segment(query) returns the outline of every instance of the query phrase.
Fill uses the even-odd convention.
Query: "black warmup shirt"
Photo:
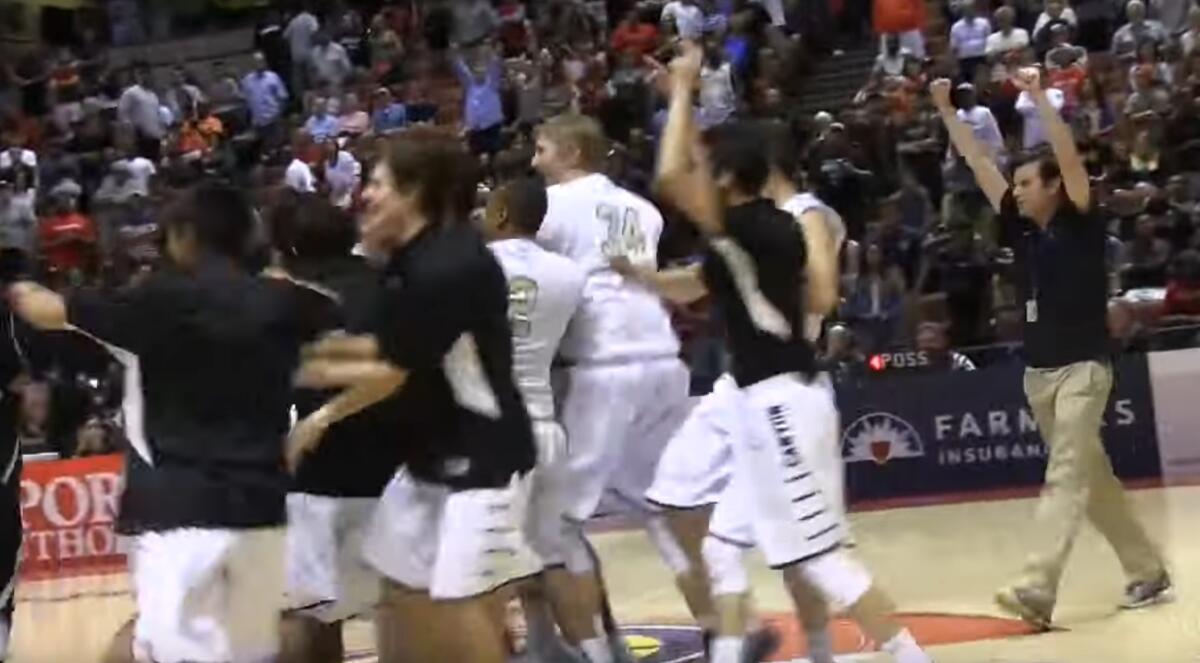
[[[124,533],[191,527],[240,528],[273,526],[285,523],[284,497],[291,480],[282,463],[283,442],[288,432],[293,374],[298,365],[300,345],[314,338],[319,328],[311,308],[312,292],[283,280],[260,278],[230,264],[212,259],[187,272],[171,269],[154,273],[136,287],[109,294],[84,291],[70,296],[67,303],[69,323],[106,345],[126,367],[126,431],[134,452],[127,455],[126,487],[122,497],[118,528]]]
[[[802,230],[791,215],[778,209],[770,200],[758,199],[726,210],[726,235],[711,241],[704,260],[703,273],[719,315],[725,324],[732,361],[731,373],[739,385],[744,387],[777,375],[795,372],[811,375],[816,370],[813,348],[804,338],[804,288],[803,273],[806,263],[806,252]],[[765,316],[785,325],[787,333],[781,336],[759,326]],[[756,310],[763,313],[757,322],[751,312]]]
[[[536,461],[530,422],[512,375],[512,341],[507,315],[508,286],[501,268],[476,230],[464,224],[427,229],[392,255],[384,273],[376,335],[386,358],[411,372],[400,393],[400,407],[405,423],[403,442],[409,470],[416,478],[457,488],[499,487],[508,485],[514,473],[529,472]]]
[[[331,426],[326,432],[318,448],[305,457],[299,468],[292,491],[336,497],[378,497],[402,461],[401,447],[403,430],[396,403],[398,396],[393,397]],[[322,329],[328,331],[340,329],[352,334],[369,333],[372,329],[379,282],[379,274],[358,257],[346,257],[294,267],[290,272],[300,280],[318,285],[335,298],[314,291]],[[338,394],[338,390],[298,390],[295,404],[302,419]]]
[[[1011,189],[1003,199],[1000,218],[1005,232],[1010,236],[1015,259],[1018,292],[1026,313],[1024,328],[1024,352],[1029,365],[1036,368],[1057,368],[1078,362],[1105,359],[1110,350],[1107,320],[1106,232],[1104,223],[1093,214],[1079,211],[1067,200],[1044,230],[1028,219],[1021,217]]]

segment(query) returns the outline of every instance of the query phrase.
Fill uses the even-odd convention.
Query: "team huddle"
[[[664,219],[652,203],[617,186],[601,172],[608,146],[594,120],[562,115],[538,127],[533,165],[545,180],[516,179],[492,191],[481,224],[469,224],[477,193],[473,161],[456,138],[420,128],[395,138],[364,191],[366,211],[358,226],[317,197],[300,197],[273,208],[262,224],[239,190],[203,183],[176,201],[163,215],[170,264],[125,292],[57,294],[25,281],[9,287],[14,312],[39,329],[73,329],[105,345],[126,368],[125,414],[131,444],[118,526],[128,536],[138,615],[115,639],[106,661],[186,662],[341,661],[345,620],[374,614],[379,661],[501,663],[511,657],[504,610],[515,596],[524,604],[528,661],[602,663],[632,660],[610,616],[601,571],[584,529],[607,495],[637,514],[706,637],[709,661],[761,661],[775,644],[753,615],[743,549],[757,546],[792,594],[815,663],[831,663],[830,613],[848,613],[874,643],[901,663],[930,661],[909,633],[892,621],[893,605],[853,554],[844,505],[838,417],[828,377],[818,371],[813,341],[837,300],[837,261],[845,231],[836,212],[793,186],[794,160],[774,126],[735,122],[697,135],[691,112],[701,53],[690,47],[672,65],[671,101],[655,178],[659,194],[699,229],[706,247],[696,265],[660,270],[655,259]],[[726,333],[730,369],[695,407],[664,300],[690,302],[708,296]],[[249,263],[264,225],[274,257],[265,273]]]

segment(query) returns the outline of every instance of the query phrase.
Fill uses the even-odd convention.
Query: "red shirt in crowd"
[[[1081,89],[1088,76],[1086,71],[1081,67],[1072,66],[1049,71],[1049,86],[1059,89],[1064,95],[1064,108],[1069,111],[1078,107]]]
[[[97,240],[95,224],[90,218],[77,212],[48,216],[39,223],[39,241],[43,255],[51,269],[64,273],[84,267],[91,251]]]
[[[1165,315],[1200,315],[1200,284],[1188,284],[1178,280],[1171,280],[1167,286],[1165,301]]]
[[[612,35],[612,47],[614,51],[632,53],[640,57],[653,53],[658,46],[659,36],[657,28],[650,23],[640,22],[634,23],[622,22]]]

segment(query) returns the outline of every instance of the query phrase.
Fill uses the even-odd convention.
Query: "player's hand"
[[[1013,78],[1014,84],[1018,89],[1034,94],[1041,91],[1040,71],[1035,67],[1026,67],[1019,70]]]
[[[948,111],[953,110],[953,105],[951,99],[951,81],[946,78],[940,78],[935,80],[931,83],[929,88],[932,99],[936,109],[940,111]]]
[[[289,435],[286,443],[285,454],[285,460],[288,470],[294,474],[305,456],[316,448],[327,431],[329,426],[322,410],[318,410],[298,422]]]
[[[703,49],[693,41],[683,41],[680,45],[680,54],[675,57],[670,64],[670,69],[674,85],[692,88],[698,82],[703,60]]]
[[[641,274],[638,269],[626,255],[618,255],[611,258],[609,262],[610,267],[617,273],[624,277],[634,280],[641,280]]]

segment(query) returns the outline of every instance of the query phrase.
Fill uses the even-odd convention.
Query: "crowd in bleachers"
[[[702,128],[737,118],[767,119],[787,124],[803,168],[796,176],[842,214],[851,237],[843,256],[843,304],[826,342],[829,361],[853,371],[866,353],[916,347],[958,369],[972,362],[949,348],[1019,342],[1019,316],[1005,273],[1011,259],[1004,235],[962,161],[951,152],[925,87],[934,76],[957,79],[959,111],[1002,161],[1043,141],[1036,119],[1008,79],[1015,67],[1043,62],[1057,102],[1077,130],[1112,230],[1112,294],[1156,304],[1117,308],[1126,330],[1200,314],[1200,180],[1200,9],[1165,22],[1171,0],[1149,7],[1132,0],[1119,23],[1097,7],[1117,0],[987,7],[963,0],[917,12],[922,26],[882,36],[876,68],[852,104],[810,116],[797,112],[811,65],[867,41],[864,3],[799,0],[544,1],[480,0],[347,3],[334,0],[267,7],[256,19],[253,53],[218,61],[112,65],[105,45],[125,37],[86,38],[12,58],[0,87],[0,243],[7,261],[59,287],[120,286],[153,266],[159,253],[156,211],[166,196],[204,176],[220,175],[250,189],[264,208],[285,191],[318,191],[351,210],[382,139],[415,124],[435,123],[460,134],[482,161],[488,184],[529,170],[533,128],[544,118],[567,110],[595,115],[613,140],[608,172],[621,183],[648,196],[657,136],[665,117],[665,64],[682,38],[700,41],[706,54],[696,112]],[[37,371],[26,437],[69,455],[77,448],[103,450],[117,432],[113,375],[102,355],[63,338]],[[722,362],[702,310],[677,312],[697,374],[712,377]],[[691,259],[699,247],[684,223],[670,223],[660,252],[664,263]],[[37,412],[46,393],[56,404],[50,424]]]

